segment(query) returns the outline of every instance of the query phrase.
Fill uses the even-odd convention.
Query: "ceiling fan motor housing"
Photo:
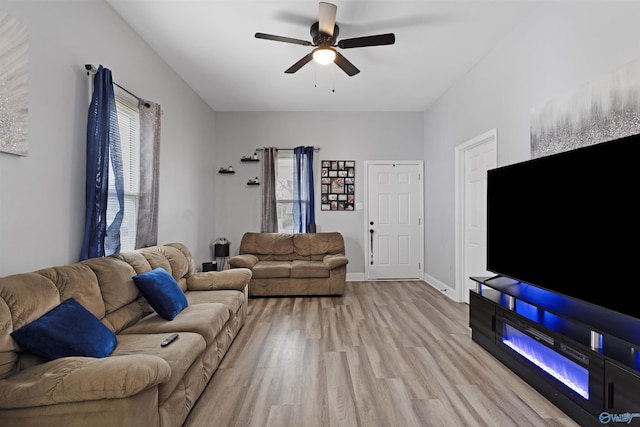
[[[254,37],[263,39],[306,46],[315,46],[316,48],[287,69],[284,73],[291,74],[296,72],[306,64],[313,60],[323,64],[333,62],[349,76],[354,76],[361,71],[340,53],[336,51],[335,47],[345,49],[395,44],[395,35],[391,33],[345,39],[338,41],[339,27],[335,23],[336,5],[321,1],[319,5],[319,20],[310,26],[310,33],[313,43],[307,40],[261,33],[256,33]]]
[[[337,24],[334,24],[334,28],[333,35],[325,34],[319,30],[319,22],[315,22],[310,29],[310,34],[312,38],[314,45],[321,47],[335,46],[334,40],[336,40],[339,34],[339,28]]]

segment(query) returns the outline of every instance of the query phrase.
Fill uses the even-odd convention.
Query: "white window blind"
[[[278,224],[278,231],[281,233],[293,233],[293,191],[294,181],[293,176],[294,156],[293,151],[286,151],[282,150],[278,152],[276,184],[276,204]]]
[[[138,107],[116,95],[116,106],[118,114],[118,122],[120,133],[124,181],[124,215],[121,230],[121,252],[131,251],[135,249],[138,208],[140,162],[139,157],[140,135],[139,125],[140,117]],[[115,180],[112,174],[112,168],[110,168],[109,185],[109,193],[107,205],[107,219],[108,225],[112,222],[119,207],[114,184]]]

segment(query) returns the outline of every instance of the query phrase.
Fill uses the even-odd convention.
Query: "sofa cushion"
[[[304,259],[321,260],[326,254],[344,254],[344,240],[341,234],[337,232],[323,232],[321,233],[298,233],[293,235],[293,244],[296,255],[296,259]]]
[[[239,254],[252,254],[256,256],[261,260],[272,261],[289,261],[295,259],[292,234],[278,233],[267,233],[247,232],[242,237]]]
[[[215,337],[222,329],[230,317],[229,309],[224,304],[216,303],[203,303],[189,306],[172,321],[168,322],[155,314],[146,317],[134,325],[123,330],[120,334],[162,334],[188,332],[192,332],[200,334],[204,338],[208,347],[214,341]]]
[[[139,292],[131,278],[137,273],[132,266],[121,260],[111,257],[98,257],[83,261],[82,264],[90,267],[96,277],[104,303],[105,309],[107,314],[117,310],[136,300],[139,294]]]
[[[291,261],[260,261],[253,267],[252,272],[252,278],[288,278],[290,275],[291,265]]]
[[[10,333],[20,347],[33,353],[50,360],[70,356],[81,356],[101,358],[110,355],[117,343],[115,334],[103,324],[97,318],[74,299],[70,298],[64,301],[59,305],[38,319]]]
[[[325,278],[329,277],[329,271],[324,262],[320,261],[310,261],[296,260],[291,262],[291,278]]]
[[[106,311],[99,284],[98,279],[91,267],[83,262],[74,264],[52,267],[37,271],[36,273],[40,274],[52,281],[58,290],[61,301],[73,298],[89,311],[95,315],[98,319],[102,319],[105,315]]]
[[[165,269],[159,267],[149,272],[133,276],[134,282],[149,303],[160,316],[167,320],[173,320],[182,310],[188,306],[188,302],[182,290],[176,281]]]

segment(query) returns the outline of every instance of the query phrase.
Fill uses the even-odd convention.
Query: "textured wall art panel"
[[[28,153],[28,35],[27,27],[16,19],[0,9],[0,144],[0,151],[25,157]]]
[[[533,108],[531,112],[531,157],[536,158],[631,135],[640,133],[640,60],[637,60],[599,79]]]

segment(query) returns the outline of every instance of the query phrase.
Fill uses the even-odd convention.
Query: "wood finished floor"
[[[344,297],[270,298],[250,299],[248,320],[185,423],[185,427],[236,426],[294,426],[307,427],[342,426],[383,427],[438,426],[578,426],[572,420],[472,341],[468,324],[468,305],[455,303],[424,282],[348,282]]]

